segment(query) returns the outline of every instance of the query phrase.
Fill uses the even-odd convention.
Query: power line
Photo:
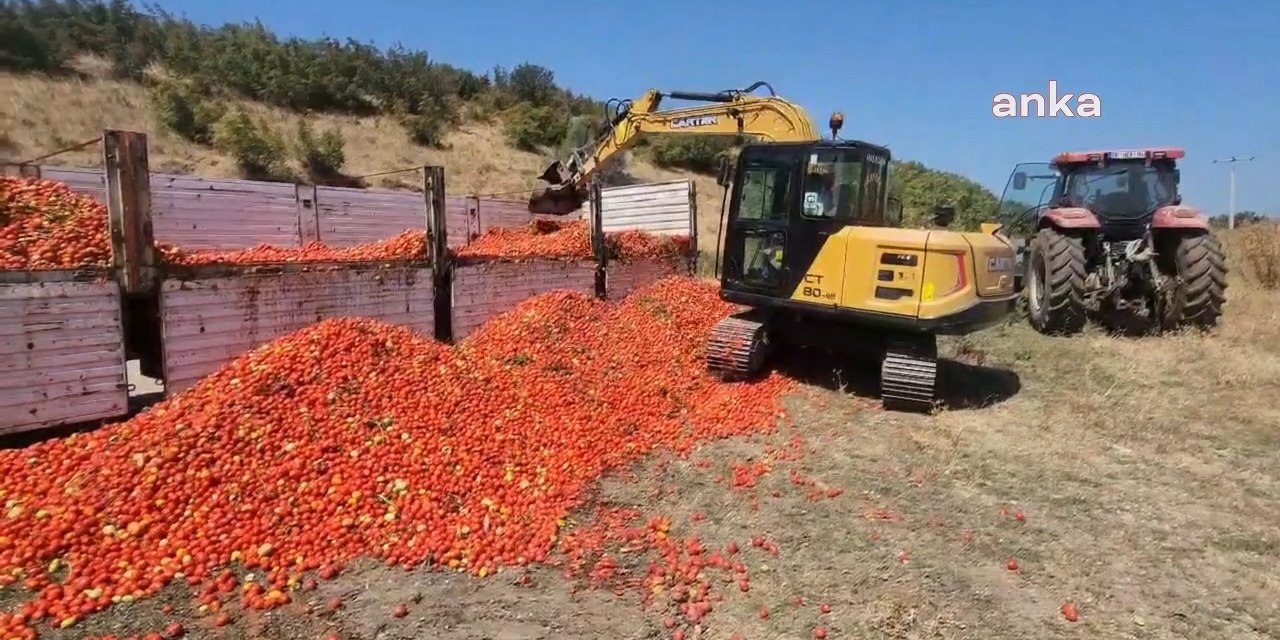
[[[1235,210],[1236,167],[1238,162],[1250,162],[1255,160],[1254,156],[1243,158],[1233,156],[1229,158],[1212,160],[1215,165],[1221,163],[1230,165],[1228,228],[1234,230]]]
[[[352,176],[352,179],[357,180],[362,179],[410,172],[419,171],[424,167],[420,166],[413,166],[404,168],[378,172],[356,176]]]
[[[55,156],[64,153],[80,149],[96,143],[102,140],[101,136],[66,147],[16,164],[23,165],[30,165]]]

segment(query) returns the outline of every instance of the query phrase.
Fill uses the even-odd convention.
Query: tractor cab
[[[1020,266],[1029,238],[1046,225],[1067,229],[1092,230],[1111,240],[1133,240],[1143,237],[1152,226],[1158,212],[1181,205],[1179,189],[1180,174],[1175,162],[1186,156],[1181,148],[1155,148],[1135,150],[1070,152],[1061,153],[1048,162],[1019,163],[1012,173],[1001,196],[998,217],[1019,250]]]
[[[1180,174],[1175,162],[1185,155],[1182,149],[1163,148],[1127,151],[1066,152],[1058,155],[1049,163],[1020,163],[1012,173],[1001,198],[999,216],[1010,232],[1034,232],[1042,216],[1052,214],[1057,210],[1082,210],[1095,218],[1098,225],[1120,227],[1149,224],[1154,213],[1163,207],[1181,205],[1179,190]],[[1069,211],[1068,216],[1079,215]]]
[[[1180,177],[1175,161],[1185,156],[1181,149],[1154,149],[1149,150],[1070,153],[1060,154],[1053,162],[1061,176],[1055,190],[1055,199],[1058,206],[1084,209],[1095,215],[1106,237],[1120,240],[1131,240],[1142,236],[1150,225],[1156,211],[1164,207],[1182,204],[1178,189]]]

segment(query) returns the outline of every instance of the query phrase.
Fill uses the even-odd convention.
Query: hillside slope
[[[38,3],[0,3],[0,160],[26,160],[94,137],[105,127],[148,132],[155,169],[203,175],[254,175],[289,181],[294,175],[315,175],[327,182],[431,163],[447,166],[451,193],[524,195],[550,159],[600,134],[607,103],[558,84],[553,70],[530,62],[484,72],[456,67],[420,49],[384,48],[350,39],[285,37],[260,22],[201,24],[125,0],[50,0]],[[641,182],[693,176],[698,185],[703,249],[715,240],[721,192],[711,177],[723,156],[732,153],[735,141],[682,136],[645,136],[624,176]],[[937,203],[956,206],[956,227],[974,228],[995,211],[996,201],[990,190],[959,175],[937,171],[899,157],[891,169],[890,193],[903,203],[906,225],[920,225]],[[370,186],[411,187],[416,182],[410,173],[374,177]],[[94,164],[97,153],[86,151],[52,157],[50,164]],[[284,149],[305,138],[306,171]],[[309,131],[299,130],[300,114],[309,114]]]
[[[105,128],[147,132],[152,170],[216,177],[234,177],[239,174],[233,160],[213,148],[192,143],[157,125],[157,115],[145,89],[139,84],[100,77],[73,79],[0,72],[0,158],[13,161],[33,158],[97,136]],[[445,165],[451,192],[471,194],[507,193],[531,188],[551,158],[509,147],[497,122],[466,122],[446,135],[444,149],[429,148],[412,143],[401,126],[390,117],[320,114],[310,117],[320,130],[336,125],[346,141],[346,173],[361,175],[427,164]],[[690,178],[698,182],[700,211],[719,212],[719,190],[713,178],[659,168],[641,160],[632,160],[627,171],[638,181],[653,181]],[[239,104],[280,132],[294,132],[300,114],[244,100]],[[92,146],[62,154],[45,161],[50,165],[100,166],[100,150]],[[411,188],[416,182],[411,173],[370,178],[370,186],[389,188]]]

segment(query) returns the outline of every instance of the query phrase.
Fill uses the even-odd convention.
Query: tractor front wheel
[[[1179,235],[1172,254],[1172,274],[1176,279],[1176,285],[1170,297],[1166,317],[1174,326],[1188,326],[1205,329],[1215,326],[1220,318],[1227,288],[1227,270],[1224,253],[1216,236],[1209,232]]]
[[[1069,334],[1079,332],[1085,324],[1086,316],[1084,300],[1086,273],[1086,260],[1083,241],[1080,237],[1066,234],[1053,227],[1046,227],[1038,232],[1032,241],[1028,257],[1025,289],[1029,321],[1036,330],[1045,334]]]

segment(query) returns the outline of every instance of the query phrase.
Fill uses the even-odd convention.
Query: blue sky
[[[217,0],[163,0],[162,7],[205,24],[258,19],[282,35],[327,35],[425,49],[436,59],[480,72],[527,61],[550,67],[562,85],[598,98],[637,96],[648,88],[716,91],[766,79],[783,96],[804,106],[819,124],[835,109],[847,115],[842,136],[887,144],[897,157],[970,176],[999,193],[1016,162],[1046,160],[1060,150],[1167,145],[1184,147],[1183,185],[1186,202],[1216,213],[1227,210],[1228,172],[1215,158],[1256,156],[1256,160],[1238,165],[1237,208],[1280,213],[1280,19],[1280,2],[1265,0],[1208,2],[1191,0],[1032,2],[925,1],[884,3],[791,0],[789,9],[779,0],[593,2],[377,0]],[[1052,78],[1061,92],[1092,92],[1101,98],[1101,118],[994,118],[991,111],[994,94],[1046,92]]]

